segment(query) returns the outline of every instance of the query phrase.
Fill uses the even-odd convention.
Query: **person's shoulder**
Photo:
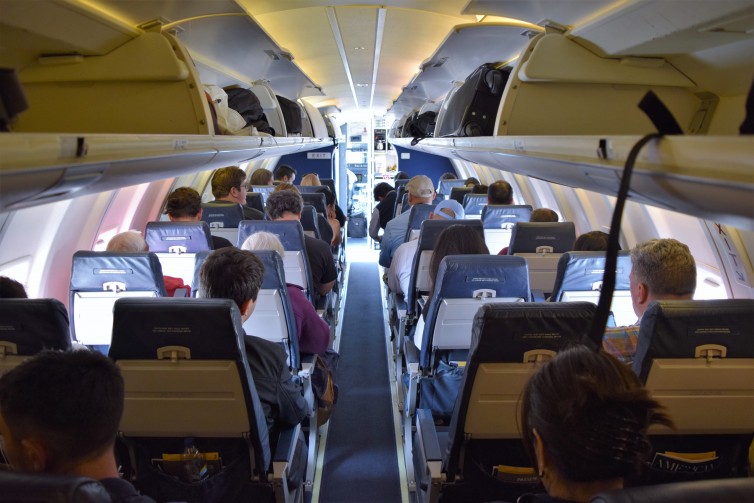
[[[318,251],[323,251],[323,250],[329,254],[330,252],[329,245],[325,241],[306,235],[304,235],[305,246],[306,245],[308,249],[314,249]]]
[[[246,335],[245,342],[247,349],[249,348],[260,357],[267,357],[271,356],[278,360],[287,360],[287,355],[284,349],[277,343],[252,335]]]
[[[220,236],[211,236],[213,244],[213,251],[221,248],[230,247],[234,246],[229,240]]]
[[[134,487],[131,483],[126,480],[115,477],[102,479],[98,480],[104,487],[110,496],[113,503],[156,503],[153,499],[147,496],[141,495]]]

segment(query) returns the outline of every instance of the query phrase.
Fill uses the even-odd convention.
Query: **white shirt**
[[[418,239],[401,244],[395,251],[388,273],[388,285],[390,290],[398,294],[404,295],[408,292],[413,262],[415,256],[418,248]]]

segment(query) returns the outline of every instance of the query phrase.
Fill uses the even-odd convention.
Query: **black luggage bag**
[[[436,125],[434,137],[449,136],[494,136],[493,130],[501,98],[510,73],[510,68],[498,69],[488,63],[479,67],[466,79],[464,83],[452,96],[443,116],[441,123]]]
[[[281,96],[276,95],[282,111],[286,127],[287,135],[296,134],[302,134],[302,125],[301,108],[296,102]]]
[[[270,134],[275,135],[274,129],[270,126],[268,122],[262,106],[256,95],[249,89],[236,87],[224,89],[228,96],[228,106],[238,112],[246,121],[246,126],[254,126],[258,131]]]
[[[350,238],[365,238],[367,235],[367,221],[364,213],[351,214],[348,218],[347,235]]]

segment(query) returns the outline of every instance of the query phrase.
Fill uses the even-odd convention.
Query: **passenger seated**
[[[0,276],[0,298],[7,299],[15,298],[22,299],[28,298],[28,296],[23,285],[19,282],[5,276]]]
[[[584,346],[578,346],[561,352],[553,359],[547,362],[527,383],[522,399],[520,423],[526,448],[547,494],[524,495],[517,500],[522,503],[537,502],[587,502],[599,492],[622,488],[626,477],[633,476],[645,461],[652,448],[646,431],[652,424],[659,424],[672,427],[672,422],[660,409],[659,405],[642,386],[633,372],[607,353],[594,351]]]
[[[214,174],[211,181],[212,191],[215,200],[211,201],[207,205],[223,206],[236,204],[242,206],[245,220],[264,220],[264,213],[246,206],[246,194],[248,190],[248,185],[245,172],[241,169],[235,166],[229,166],[217,170]]]
[[[513,204],[513,191],[511,186],[507,181],[499,180],[489,185],[487,192],[487,203],[491,205],[509,205]]]
[[[385,229],[387,224],[393,217],[393,211],[395,206],[396,192],[394,188],[385,181],[375,185],[373,192],[374,198],[376,204],[373,210],[370,222],[369,233],[369,237],[379,243],[383,237],[378,233],[380,229]]]
[[[428,299],[432,298],[436,278],[443,258],[449,255],[457,255],[490,254],[482,236],[478,231],[470,227],[458,225],[452,225],[443,231],[438,237],[437,241],[429,268],[429,274],[431,287]],[[425,322],[430,303],[428,300],[423,307],[421,315],[415,328],[413,340],[415,346],[421,350]]]
[[[304,235],[304,242],[309,263],[309,268],[311,273],[312,287],[322,296],[326,295],[333,287],[337,278],[337,271],[329,245],[321,240]],[[300,220],[303,206],[303,201],[297,190],[277,190],[280,186],[267,199],[266,207],[270,220]]]
[[[539,208],[533,210],[530,215],[529,222],[558,222],[559,218],[556,212],[548,208]],[[508,253],[509,247],[505,247],[498,252],[498,255],[507,255]]]
[[[324,355],[330,343],[330,327],[323,319],[319,317],[311,302],[307,299],[300,286],[286,283],[288,293],[294,313],[299,341],[299,352],[304,353]],[[282,257],[285,253],[283,245],[275,234],[263,231],[259,231],[249,236],[242,245],[240,249],[249,251],[260,250],[274,250]]]
[[[590,231],[577,237],[572,247],[572,251],[607,251],[608,247],[609,236],[607,233],[600,231]]]
[[[327,213],[326,217],[328,223],[332,230],[332,236],[331,247],[336,250],[338,246],[340,246],[342,238],[341,233],[341,225],[336,216],[336,208],[335,197],[328,187],[323,186],[317,192],[325,194],[325,200]]]
[[[278,165],[273,171],[274,184],[277,185],[276,182],[293,184],[297,175],[297,171],[292,167],[288,165]]]
[[[386,268],[390,267],[393,256],[398,247],[404,243],[409,221],[410,211],[406,211],[391,220],[387,225],[383,235],[379,258],[379,264]],[[417,204],[431,204],[435,197],[435,191],[431,180],[427,177],[423,175],[417,175],[409,180],[406,185],[406,189],[408,193],[408,202],[409,206],[413,206]]]
[[[247,334],[245,341],[248,362],[257,391],[266,417],[271,439],[275,439],[282,428],[300,423],[307,415],[307,405],[302,394],[301,385],[293,380],[287,365],[287,356],[284,348],[272,342]],[[234,301],[239,308],[243,322],[252,315],[257,297],[262,284],[264,271],[261,261],[251,252],[234,248],[224,248],[211,253],[205,260],[200,271],[201,297],[229,299]]]
[[[106,251],[110,252],[139,253],[148,252],[149,248],[146,241],[138,231],[125,231],[114,236],[107,244]],[[176,291],[184,291],[186,297],[190,296],[190,286],[184,284],[184,282],[181,278],[168,276],[163,275],[166,293],[170,297],[176,296]]]
[[[155,503],[151,498],[140,495],[128,481],[120,478],[114,454],[114,445],[124,406],[124,384],[119,369],[106,357],[94,351],[45,351],[27,360],[0,377],[0,434],[3,438],[4,452],[14,470],[35,473],[55,473],[88,477],[99,480],[115,502],[140,503]]]
[[[674,239],[654,239],[636,245],[631,251],[632,270],[629,276],[630,292],[634,311],[638,318],[634,325],[606,329],[602,342],[603,349],[625,363],[632,363],[635,354],[641,318],[651,302],[658,300],[692,300],[696,286],[696,265],[688,246]]]
[[[202,217],[201,197],[197,191],[189,187],[180,187],[172,192],[168,197],[165,212],[171,221],[182,221],[186,222],[201,221]],[[218,236],[211,235],[213,249],[217,249],[234,246],[228,239]]]
[[[249,182],[251,186],[256,186],[273,185],[273,173],[267,169],[263,168],[257,168],[251,175]]]
[[[394,256],[387,274],[387,282],[391,291],[399,295],[404,295],[408,292],[413,262],[417,249],[419,236],[417,234],[416,238],[400,245],[395,252]],[[463,206],[456,201],[452,200],[443,200],[435,206],[434,211],[430,213],[429,220],[455,220],[464,219],[465,213]]]

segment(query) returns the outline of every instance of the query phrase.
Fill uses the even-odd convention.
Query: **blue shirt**
[[[379,258],[379,264],[384,267],[389,267],[392,261],[392,258],[397,248],[404,243],[409,222],[410,211],[406,211],[389,221],[382,236],[380,253]]]

